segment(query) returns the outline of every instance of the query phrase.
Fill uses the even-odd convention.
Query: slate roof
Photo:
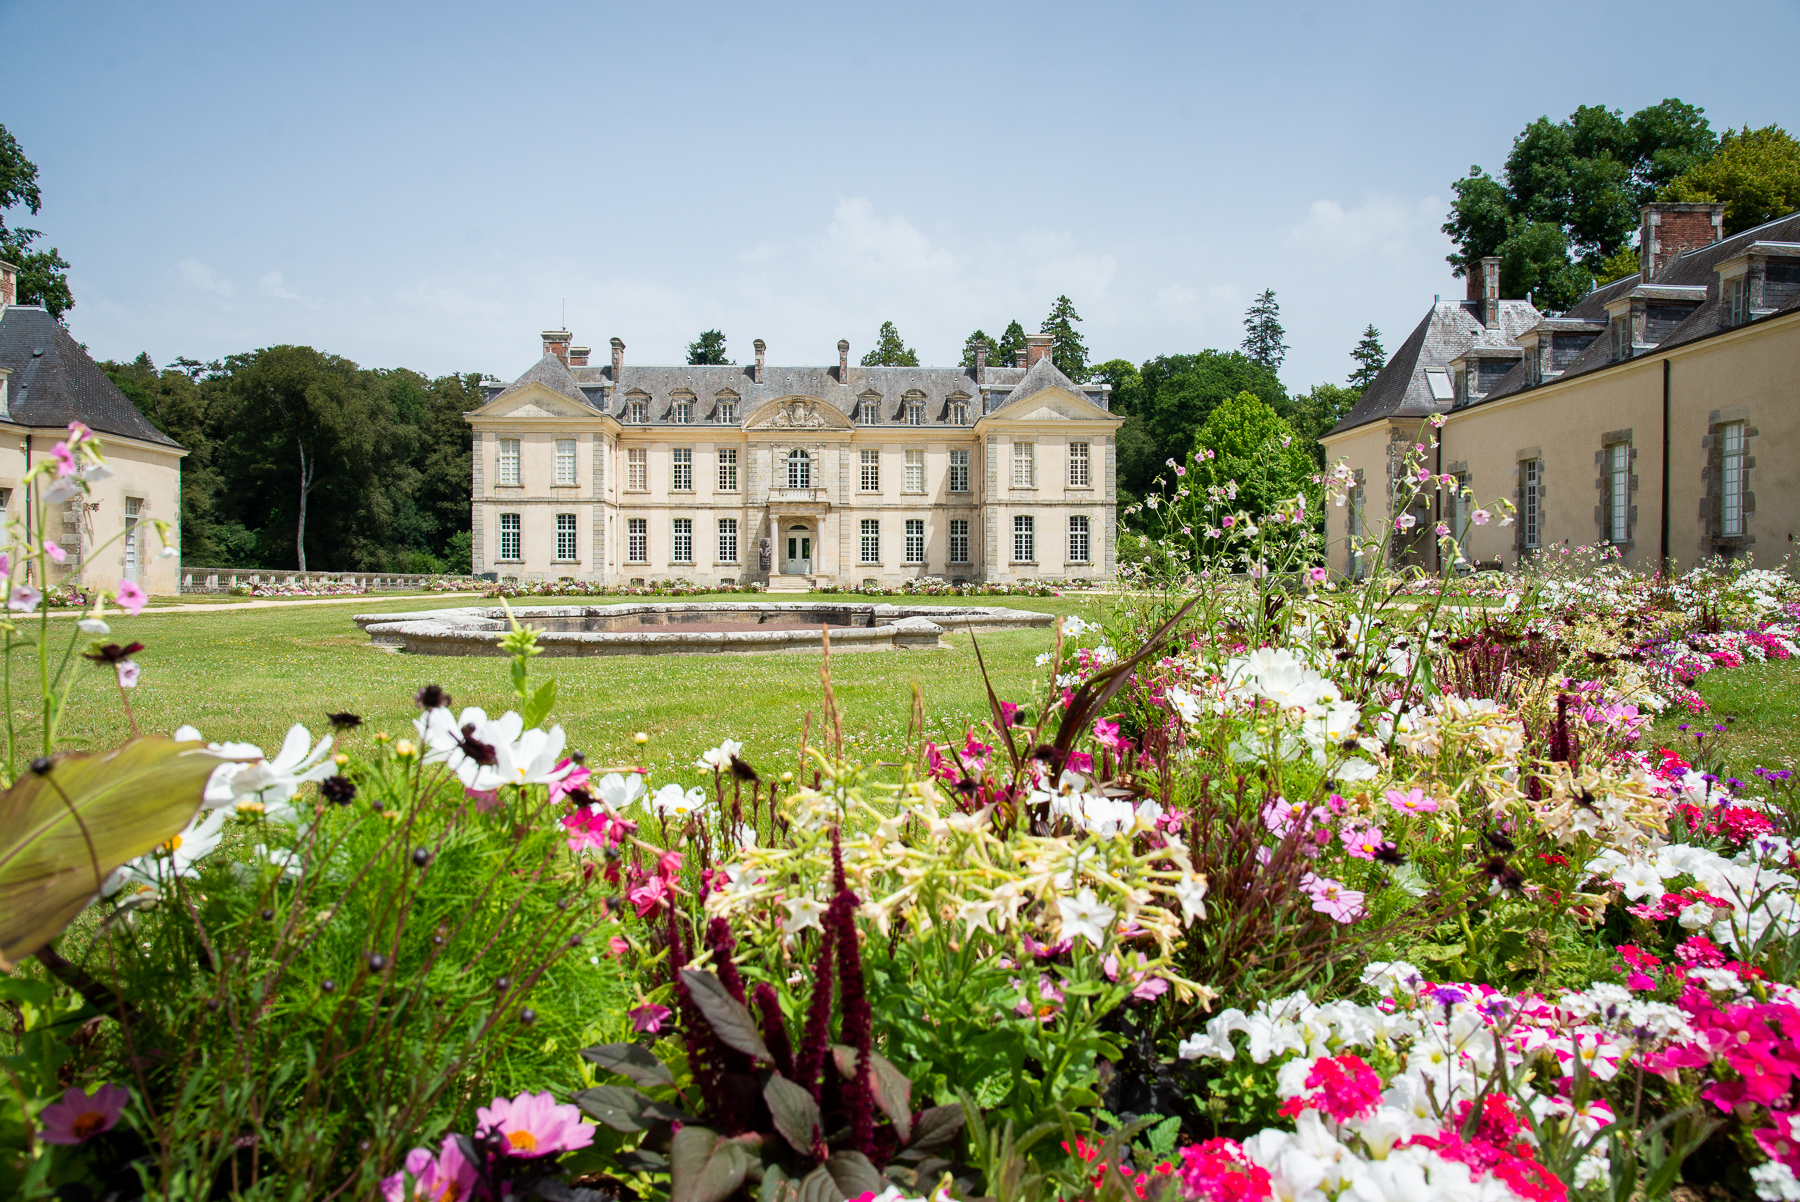
[[[1057,368],[1047,354],[1024,372],[1022,377],[1002,403],[1001,408],[1016,404],[1051,388],[1058,388],[1078,396],[1086,395],[1098,405],[1104,406],[1099,398],[1083,389]]]
[[[693,425],[716,422],[718,397],[729,392],[739,400],[739,420],[766,401],[792,395],[815,397],[853,418],[862,399],[876,399],[881,423],[903,422],[907,400],[924,400],[927,425],[949,424],[952,398],[970,402],[972,420],[981,416],[981,398],[985,389],[996,407],[1055,384],[1107,408],[1106,394],[1098,382],[1077,386],[1046,359],[1031,369],[988,367],[982,386],[977,384],[973,367],[866,367],[851,365],[840,382],[838,367],[765,365],[762,384],[755,383],[753,365],[625,365],[616,381],[611,364],[569,368],[553,354],[548,354],[512,384],[484,390],[488,403],[535,382],[599,411],[619,415],[634,394],[648,400],[648,424],[668,424],[675,400],[690,393],[695,402]]]
[[[1426,374],[1427,370],[1448,370],[1448,364],[1473,345],[1493,349],[1517,346],[1517,335],[1533,327],[1541,316],[1527,300],[1501,300],[1496,326],[1490,331],[1479,318],[1480,301],[1440,300],[1394,353],[1355,406],[1331,432],[1338,433],[1389,418],[1417,418],[1450,411],[1453,401],[1434,397]]]
[[[1705,287],[1706,299],[1656,345],[1655,350],[1673,347],[1725,330],[1727,317],[1715,266],[1743,253],[1754,242],[1800,242],[1800,212],[1796,212],[1698,249],[1687,252],[1668,262],[1649,287]],[[1607,304],[1628,295],[1644,283],[1640,274],[1634,274],[1594,290],[1561,318],[1604,323],[1608,321]],[[1545,383],[1554,383],[1613,365],[1610,339],[1601,336],[1581,352],[1562,373]],[[1473,405],[1478,405],[1530,389],[1523,363],[1519,364]],[[1795,296],[1776,313],[1800,312],[1800,295]]]
[[[43,307],[14,305],[0,309],[0,367],[11,370],[8,382],[9,421],[26,427],[65,428],[70,421],[80,420],[98,433],[122,436],[167,447],[180,445],[155,428],[106,375],[67,331]]]

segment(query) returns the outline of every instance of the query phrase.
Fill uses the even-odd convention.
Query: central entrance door
[[[810,575],[812,571],[812,541],[810,528],[803,525],[794,525],[789,528],[786,539],[786,561],[784,572],[788,574]]]

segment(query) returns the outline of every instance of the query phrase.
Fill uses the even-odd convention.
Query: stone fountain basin
[[[649,602],[611,605],[521,606],[511,611],[521,624],[539,630],[539,644],[548,656],[735,653],[758,654],[809,652],[820,649],[827,629],[834,651],[941,648],[941,634],[963,630],[986,631],[1052,626],[1054,615],[999,607],[959,606],[916,606],[847,602]],[[453,655],[501,655],[499,641],[508,629],[506,612],[501,606],[476,606],[401,614],[359,614],[353,619],[377,647],[420,654]]]

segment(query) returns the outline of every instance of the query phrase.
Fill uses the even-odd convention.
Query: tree
[[[726,356],[725,336],[717,329],[704,331],[695,342],[688,344],[688,353],[687,364],[692,365],[725,365],[731,362]]]
[[[1319,513],[1319,486],[1312,481],[1317,472],[1316,462],[1292,427],[1256,394],[1245,391],[1225,400],[1210,414],[1196,436],[1185,481],[1203,508],[1208,487],[1237,483],[1237,506],[1258,519],[1299,495],[1307,497],[1309,513]],[[1222,542],[1199,539],[1203,551],[1218,552]],[[1189,522],[1197,532],[1206,524],[1197,520]]]
[[[1772,125],[1757,130],[1726,131],[1715,154],[1708,160],[1694,164],[1664,189],[1662,199],[1680,202],[1716,202],[1725,203],[1725,235],[1730,236],[1800,208],[1800,143],[1778,126]]]
[[[997,365],[993,357],[994,341],[982,329],[978,328],[965,339],[960,364],[964,368],[972,368],[976,366],[977,343],[987,343],[989,354],[988,363]]]
[[[1291,402],[1277,375],[1241,352],[1208,350],[1196,354],[1161,356],[1142,364],[1133,387],[1121,389],[1127,393],[1127,425],[1118,434],[1120,486],[1142,496],[1167,458],[1184,459],[1198,431],[1218,405],[1244,391],[1254,393],[1280,415],[1290,411]]]
[[[1015,319],[1009,323],[1000,340],[993,346],[989,359],[990,365],[1003,366],[1013,366],[1026,349],[1026,335],[1020,322]]]
[[[1380,333],[1372,323],[1366,327],[1358,344],[1351,352],[1351,356],[1357,365],[1348,378],[1348,386],[1359,393],[1370,385],[1386,364],[1386,354],[1380,340]]]
[[[861,366],[900,366],[915,367],[919,365],[916,350],[906,347],[893,321],[884,321],[878,334],[876,346],[861,358]]]
[[[1082,338],[1074,326],[1081,320],[1067,295],[1060,295],[1041,327],[1041,332],[1052,335],[1051,358],[1054,365],[1074,382],[1083,383],[1089,378],[1088,351]]]
[[[1111,385],[1110,406],[1112,412],[1123,415],[1137,412],[1142,394],[1142,377],[1136,365],[1125,359],[1115,359],[1097,365],[1091,369],[1091,379]]]
[[[1278,371],[1285,357],[1287,346],[1284,339],[1285,332],[1279,320],[1279,309],[1273,289],[1267,289],[1254,299],[1244,318],[1246,333],[1242,346],[1243,353],[1272,373]]]
[[[1593,279],[1630,243],[1638,228],[1640,208],[1673,178],[1712,157],[1717,141],[1700,108],[1672,98],[1625,118],[1618,110],[1582,105],[1562,123],[1541,116],[1516,137],[1505,164],[1503,183],[1476,166],[1452,185],[1456,198],[1443,229],[1457,245],[1449,260],[1459,276],[1466,276],[1488,254],[1501,257],[1501,292],[1508,296],[1530,296],[1543,307],[1568,308],[1591,288]]]
[[[1346,387],[1327,383],[1314,386],[1307,394],[1295,397],[1287,419],[1297,438],[1303,443],[1318,469],[1325,467],[1324,447],[1317,440],[1331,431],[1355,406],[1364,394],[1361,387]]]
[[[41,232],[27,228],[7,228],[4,217],[5,210],[22,205],[33,216],[41,210],[41,193],[38,183],[38,168],[24,154],[16,139],[0,124],[0,257],[20,268],[16,282],[16,302],[23,304],[42,304],[51,315],[59,320],[74,304],[67,280],[68,263],[54,246],[46,250],[33,250],[32,245]]]

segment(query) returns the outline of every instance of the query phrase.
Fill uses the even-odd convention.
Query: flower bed
[[[1679,1186],[1729,1197],[1800,1198],[1800,787],[1785,766],[1736,762],[1731,729],[1692,690],[1699,675],[1794,655],[1800,588],[1783,575],[1720,565],[1663,580],[1571,553],[1527,573],[1474,580],[1498,605],[1473,605],[1454,572],[1426,582],[1385,570],[1398,531],[1368,545],[1370,579],[1352,584],[1318,573],[1304,515],[1336,495],[1331,479],[1277,523],[1212,496],[1205,559],[1175,565],[1197,590],[1137,589],[1108,601],[1102,621],[1064,618],[1046,644],[1038,695],[991,695],[991,713],[948,743],[926,741],[922,696],[897,763],[861,764],[847,750],[828,658],[799,748],[744,746],[721,698],[720,743],[684,772],[588,762],[567,745],[533,631],[506,634],[512,709],[496,716],[424,685],[412,727],[373,732],[348,712],[321,738],[299,724],[273,753],[183,730],[49,759],[67,655],[18,586],[9,649],[42,680],[50,732],[9,730],[0,884],[24,880],[10,864],[48,864],[0,920],[12,1093],[0,1096],[0,1178],[13,1194],[204,1191],[408,1199],[1169,1199],[1622,1199],[1667,1197]],[[73,643],[128,705],[139,647],[111,644],[98,608]],[[1679,747],[1650,739],[1659,714],[1684,715]]]

